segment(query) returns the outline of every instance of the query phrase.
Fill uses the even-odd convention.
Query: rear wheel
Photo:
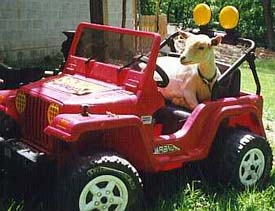
[[[263,185],[269,177],[272,166],[272,151],[269,144],[266,139],[260,136],[254,134],[248,131],[237,129],[231,129],[224,140],[219,140],[219,144],[215,148],[215,156],[212,156],[212,160],[215,164],[217,168],[218,175],[223,183],[230,183],[234,185],[238,188],[243,189],[247,187],[257,186],[259,187]]]
[[[265,166],[265,157],[263,151],[257,148],[252,148],[247,151],[242,158],[239,168],[239,177],[240,183],[244,185],[245,186],[250,186],[256,184],[257,182],[262,176],[264,172]]]
[[[142,186],[141,180],[135,168],[126,160],[116,155],[105,154],[101,154],[93,157],[89,156],[79,159],[77,163],[78,167],[70,170],[69,174],[65,175],[59,183],[59,188],[57,200],[57,210],[66,210],[95,211],[103,211],[144,210],[144,204]]]

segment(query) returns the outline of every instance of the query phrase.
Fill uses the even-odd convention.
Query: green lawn
[[[256,65],[259,77],[261,84],[262,91],[261,93],[264,98],[264,116],[269,120],[275,120],[275,58],[273,59],[268,59],[256,60]],[[254,81],[252,75],[249,70],[245,67],[243,72],[242,70],[242,90],[252,91],[256,90]]]
[[[146,195],[148,206],[150,211],[270,211],[275,210],[275,175],[274,168],[272,173],[271,178],[265,189],[261,191],[252,189],[240,192],[230,187],[212,185],[204,181],[200,176],[199,169],[193,166],[164,174],[147,177],[149,182],[145,182]],[[264,98],[264,116],[266,120],[268,120],[270,125],[266,128],[272,136],[269,136],[269,141],[274,142],[274,138],[275,100],[275,59],[271,59],[267,60],[258,60],[256,64],[262,86],[262,94]],[[246,67],[243,68],[242,75],[242,89],[253,92],[255,91],[254,81]],[[6,201],[5,205],[0,203],[0,211],[8,210],[9,206]],[[12,210],[20,210],[18,204],[14,204]]]
[[[252,189],[241,192],[230,187],[219,186],[217,185],[212,186],[206,182],[199,180],[195,180],[190,177],[186,177],[186,174],[170,173],[166,182],[162,182],[165,176],[155,182],[156,186],[161,186],[159,192],[153,193],[155,198],[149,202],[150,211],[222,211],[269,211],[275,210],[275,179],[273,175],[266,189],[260,191]]]

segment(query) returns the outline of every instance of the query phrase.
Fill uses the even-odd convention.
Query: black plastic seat
[[[181,128],[184,123],[191,114],[191,111],[179,106],[172,105],[171,103],[167,103],[170,104],[161,108],[154,114],[153,118],[155,119],[155,123],[163,124],[162,125],[162,134],[170,134],[175,132]]]

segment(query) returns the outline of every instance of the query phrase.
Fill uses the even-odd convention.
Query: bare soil
[[[274,58],[275,60],[275,51],[272,51],[268,49],[262,48],[264,47],[260,47],[256,49],[256,56],[261,59],[262,58],[269,59]]]

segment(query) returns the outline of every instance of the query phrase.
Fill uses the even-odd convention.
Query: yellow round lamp
[[[49,124],[51,124],[56,116],[59,114],[60,110],[59,105],[55,103],[51,103],[48,108],[47,115],[48,120]]]
[[[219,16],[219,20],[220,24],[225,30],[229,30],[234,28],[238,25],[239,19],[239,13],[237,9],[233,6],[225,6],[220,12]]]
[[[27,100],[26,99],[26,95],[22,92],[18,92],[16,96],[15,101],[16,108],[19,113],[23,113],[24,112],[26,108],[26,104]]]
[[[193,11],[193,18],[195,22],[198,26],[202,26],[206,25],[210,22],[211,18],[211,11],[210,7],[206,4],[204,3],[203,3],[196,5],[196,6]]]

